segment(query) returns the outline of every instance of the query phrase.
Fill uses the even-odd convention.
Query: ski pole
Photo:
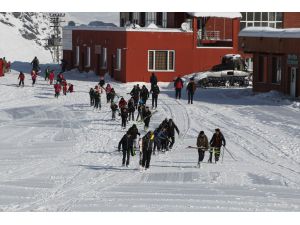
[[[223,146],[222,161],[223,164],[224,155],[225,151],[225,147]]]
[[[224,146],[223,145],[224,148],[228,153],[234,161],[237,161],[233,156],[231,152]]]

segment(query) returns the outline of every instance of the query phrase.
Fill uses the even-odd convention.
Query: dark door
[[[115,56],[113,53],[111,56],[111,72],[110,73],[112,78],[114,78],[114,71],[115,65],[114,67],[115,63]]]
[[[146,23],[145,25],[146,21],[146,13],[145,12],[141,12],[140,15],[140,24],[138,24],[142,27],[145,27]]]
[[[163,14],[162,12],[157,12],[157,16],[156,21],[157,19],[157,24],[155,25],[162,26]]]

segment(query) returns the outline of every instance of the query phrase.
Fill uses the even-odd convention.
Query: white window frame
[[[76,46],[76,66],[79,66],[80,62],[80,46]]]
[[[121,49],[117,49],[116,58],[116,69],[115,70],[121,71],[121,64],[122,50]]]
[[[147,60],[148,62],[148,71],[153,72],[175,72],[175,50],[148,50]],[[168,52],[167,57],[167,70],[156,70],[155,67],[156,69],[155,60],[155,54],[156,56],[155,52],[157,51],[166,51]],[[169,66],[169,56],[170,52],[173,52],[173,69],[170,69]],[[152,52],[153,52],[153,69],[150,69],[149,66],[150,66],[149,63],[149,53]]]
[[[91,49],[92,48],[88,47],[86,49],[86,56],[87,54],[86,58],[87,56],[86,67],[90,67],[91,65]]]
[[[260,26],[258,27],[262,27],[262,24],[265,23],[267,24],[267,27],[271,27],[278,28],[277,25],[277,24],[281,23],[281,29],[283,25],[283,17],[281,14],[281,21],[278,17],[277,19],[277,12],[275,12],[274,19],[275,20],[271,20],[270,16],[272,12],[263,12],[263,13],[267,13],[268,20],[263,20],[262,15],[262,12],[255,12],[256,13],[260,13],[260,20],[255,20],[255,16],[254,12],[245,12],[245,21],[244,18],[241,18],[240,23],[241,23],[245,24],[245,28],[254,26],[254,23],[260,23]],[[253,13],[253,20],[248,20],[248,13]]]
[[[107,48],[102,47],[104,48],[102,48],[101,61],[101,69],[107,69]]]

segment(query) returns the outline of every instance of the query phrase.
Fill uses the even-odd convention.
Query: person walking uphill
[[[58,98],[60,94],[61,90],[61,85],[58,83],[57,82],[54,86],[55,92],[55,97]]]
[[[133,142],[133,151],[132,153],[134,153],[131,155],[135,155],[135,151],[137,150],[137,135],[141,136],[140,135],[140,134],[136,125],[134,124],[128,129],[128,133],[131,135]]]
[[[178,128],[172,119],[169,119],[167,128],[168,134],[168,139],[171,139],[170,146],[169,144],[169,149],[173,149],[172,148],[175,142],[175,129],[177,133],[179,136],[179,132],[180,133]]]
[[[194,81],[194,78],[190,78],[190,80],[187,86],[188,98],[188,104],[193,104],[193,97],[196,89],[196,85]]]
[[[32,67],[32,71],[33,70],[37,73],[40,69],[39,65],[39,61],[37,57],[35,56],[31,63]]]
[[[160,92],[160,90],[158,86],[159,85],[154,84],[150,91],[151,94],[152,92],[152,108],[157,108],[157,104],[158,96]]]
[[[36,71],[32,70],[31,74],[32,82],[32,86],[34,86],[36,81],[37,75]]]
[[[122,166],[125,166],[125,162],[127,167],[129,166],[130,159],[130,155],[132,150],[133,142],[131,135],[127,132],[122,138],[119,143],[118,146],[118,150],[121,151],[121,145],[122,147],[123,156],[122,161]]]
[[[149,131],[142,139],[142,165],[141,165],[143,170],[144,168],[145,170],[149,169],[150,165],[151,157],[153,148],[154,138],[154,133],[151,131]]]
[[[144,113],[143,114],[144,126],[144,130],[147,130],[149,127],[150,119],[152,115],[151,110],[150,112],[148,105],[145,109]]]
[[[90,88],[89,94],[90,98],[90,106],[94,106],[95,102],[95,100],[94,96],[95,92],[93,88]]]
[[[174,83],[175,93],[176,99],[181,99],[181,91],[183,87],[183,82],[181,78],[179,77],[178,76]]]
[[[215,162],[217,162],[219,160],[221,148],[223,146],[221,145],[226,146],[226,141],[224,137],[219,128],[218,128],[214,130],[216,131],[215,132],[212,137],[210,141],[210,145],[213,149],[213,151],[210,151],[210,155],[209,162],[212,163],[212,158],[213,152],[214,150]]]
[[[205,131],[200,131],[200,132],[197,139],[198,155],[198,162],[197,164],[199,168],[200,166],[200,164],[203,160],[205,155],[205,151],[208,150],[208,141],[207,137],[204,132]]]

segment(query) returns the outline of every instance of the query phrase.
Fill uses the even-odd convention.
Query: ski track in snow
[[[89,105],[89,88],[95,86],[97,80],[93,74],[80,74],[70,71],[66,75],[75,86],[75,92],[55,99],[53,88],[47,85],[43,78],[39,78],[35,87],[29,86],[30,81],[27,76],[24,88],[16,87],[17,73],[13,72],[0,79],[0,197],[0,211],[299,211],[300,203],[300,159],[299,112],[286,105],[275,103],[268,99],[259,99],[254,96],[244,95],[244,90],[211,89],[197,90],[194,105],[188,105],[184,92],[182,101],[174,99],[174,91],[165,84],[161,83],[161,92],[158,102],[158,112],[153,115],[150,124],[150,129],[155,129],[164,118],[173,118],[180,131],[180,135],[176,137],[176,143],[171,151],[153,155],[150,170],[140,173],[138,164],[139,156],[131,157],[130,168],[121,167],[122,154],[116,150],[116,146],[126,130],[121,130],[119,118],[112,122],[110,107],[106,102],[105,95],[102,95],[102,110],[94,111]],[[195,146],[199,130],[204,130],[209,139],[217,126],[222,130],[226,139],[228,150],[236,160],[225,151],[223,163],[221,156],[218,164],[207,164],[208,152],[200,169],[195,167],[197,162],[197,151],[185,148],[190,145]],[[133,84],[123,84],[111,81],[116,91],[127,99]],[[142,123],[137,125],[143,136],[144,134]],[[127,129],[133,123],[129,122]]]

